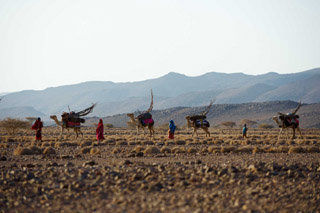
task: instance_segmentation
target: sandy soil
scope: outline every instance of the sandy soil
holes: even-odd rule
[[[290,140],[285,137],[277,141],[277,131],[266,132],[261,130],[251,131],[248,139],[242,139],[238,130],[215,131],[208,139],[202,134],[193,138],[186,130],[178,132],[174,141],[168,140],[164,130],[158,130],[154,139],[149,139],[145,134],[136,135],[134,130],[112,129],[106,131],[106,139],[101,143],[96,142],[93,128],[84,128],[84,138],[75,140],[73,135],[68,138],[58,139],[58,128],[44,128],[44,139],[43,143],[34,143],[32,133],[28,131],[19,132],[16,136],[9,136],[1,129],[0,166],[0,212],[144,212],[293,212],[320,212],[320,130],[303,130],[303,139]]]

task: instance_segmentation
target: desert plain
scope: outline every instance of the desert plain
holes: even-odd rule
[[[73,132],[59,140],[60,130],[56,127],[44,127],[42,142],[34,142],[34,131],[21,130],[13,136],[7,134],[4,130],[0,130],[0,212],[316,212],[320,211],[320,129],[302,129],[303,138],[290,139],[291,133],[285,134],[278,141],[278,129],[265,130],[259,129],[249,129],[247,140],[242,138],[240,129],[210,129],[211,137],[206,137],[200,130],[198,136],[192,137],[191,130],[179,129],[176,133],[174,141],[167,139],[167,129],[156,129],[155,137],[150,139],[147,134],[124,128],[111,128],[105,130],[105,139],[102,143],[95,140],[95,127],[83,127],[84,137],[76,139]]]

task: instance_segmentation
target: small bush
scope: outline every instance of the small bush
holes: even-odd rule
[[[252,153],[253,149],[251,146],[242,146],[240,147],[234,151],[237,153]]]
[[[160,151],[157,147],[151,146],[152,147],[147,147],[144,151],[145,154],[156,154],[160,153]]]
[[[288,152],[289,154],[294,153],[303,153],[305,151],[302,147],[298,146],[293,146],[289,148]]]
[[[13,155],[31,155],[33,154],[32,150],[28,148],[18,147],[15,149],[14,148]]]
[[[274,126],[270,124],[262,123],[264,124],[260,124],[258,127],[261,129],[270,129],[274,128]]]
[[[223,146],[221,149],[221,153],[227,153],[232,152],[236,149],[235,148],[234,146]]]
[[[218,153],[220,151],[220,147],[214,146],[209,146],[207,150],[208,150],[209,153]]]
[[[100,154],[100,150],[97,148],[91,148],[90,150],[90,154],[93,155]]]
[[[114,154],[120,153],[121,151],[121,149],[119,148],[114,148],[112,152]]]
[[[186,141],[184,140],[177,140],[176,143],[178,145],[185,145],[186,143]]]
[[[196,153],[197,151],[197,149],[191,147],[186,151],[189,153]]]
[[[225,121],[227,122],[223,122],[220,124],[226,127],[231,128],[232,128],[236,126],[236,123],[232,121]]]
[[[160,151],[162,153],[171,153],[171,149],[167,147],[162,147]]]
[[[32,152],[34,154],[42,154],[42,149],[38,147],[33,145],[33,146],[28,147]]]
[[[30,128],[30,123],[27,121],[20,120],[20,119],[7,118],[4,120],[0,121],[0,127],[4,128],[9,135],[14,135],[18,129],[25,129]]]
[[[43,152],[44,155],[52,155],[56,154],[56,152],[54,148],[50,147],[46,147]]]
[[[85,154],[89,153],[91,149],[89,147],[85,147],[81,149],[81,153],[84,154]]]
[[[135,151],[137,153],[144,151],[144,148],[141,146],[136,146],[133,151]]]

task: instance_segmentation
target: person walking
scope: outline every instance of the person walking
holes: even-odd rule
[[[169,132],[168,130],[169,134],[169,138],[168,136],[169,139],[174,139],[174,135],[176,128],[176,127],[173,120],[170,120],[169,125]]]
[[[42,142],[42,132],[43,122],[42,122],[40,117],[38,117],[34,124],[33,124],[31,129],[36,131],[36,137],[35,141],[37,142],[38,141]]]
[[[103,133],[104,135],[104,128],[103,121],[104,120],[100,119],[96,130],[96,137],[98,142],[99,142],[105,139]]]
[[[248,138],[247,135],[248,128],[247,127],[245,123],[242,130],[242,134],[243,138]]]

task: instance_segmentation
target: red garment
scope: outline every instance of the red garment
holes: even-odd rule
[[[169,130],[169,134],[168,138],[170,139],[174,139],[174,133],[171,133]]]
[[[32,126],[32,130],[36,130],[36,140],[42,140],[42,135],[41,130],[42,132],[43,123],[41,121],[37,120]]]
[[[102,119],[100,119],[98,125],[98,126],[96,130],[96,137],[98,141],[103,140],[104,138],[103,134],[104,130],[103,122]]]

